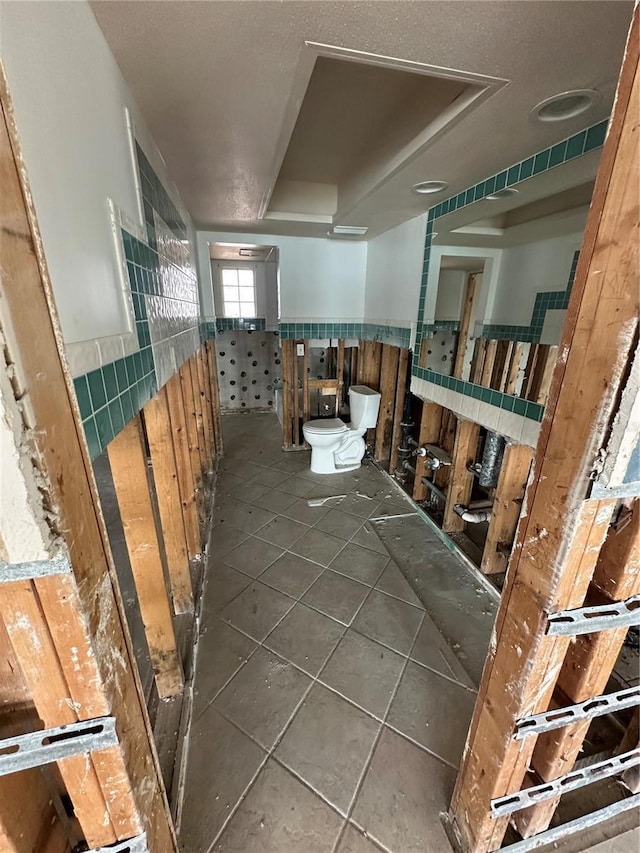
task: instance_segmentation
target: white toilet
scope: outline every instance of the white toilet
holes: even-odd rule
[[[303,434],[312,451],[311,456],[311,471],[320,474],[328,474],[354,470],[359,468],[365,451],[365,442],[363,437],[367,430],[376,426],[380,403],[380,394],[363,385],[355,385],[348,390],[352,423],[346,424],[338,418],[312,420],[303,424]]]

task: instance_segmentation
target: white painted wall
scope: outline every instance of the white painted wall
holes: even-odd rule
[[[416,322],[418,310],[426,228],[426,213],[385,232],[367,243],[365,317],[368,322],[382,322],[389,325],[410,326]]]
[[[530,324],[536,293],[540,291],[564,291],[567,285],[574,254],[581,246],[583,234],[582,230],[569,234],[510,246],[503,250],[500,272],[498,279],[487,306],[485,323],[520,325]]]
[[[66,344],[90,341],[116,342],[104,348],[102,361],[123,355],[121,336],[126,335],[128,324],[107,202],[111,198],[126,217],[140,223],[131,152],[125,117],[125,106],[131,114],[139,142],[179,208],[184,212],[160,157],[87,2],[0,2],[0,52],[12,97],[18,130]],[[92,351],[100,361],[100,347],[81,349],[87,363],[74,362],[75,375],[95,367]]]
[[[464,296],[469,273],[463,270],[441,270],[439,275],[435,314],[435,320],[454,320],[459,321],[461,317],[462,303]]]
[[[238,243],[254,243],[277,246],[279,250],[279,261],[281,320],[287,322],[306,319],[361,321],[364,314],[367,243],[304,237],[199,231],[198,236],[198,251],[203,311],[213,317],[213,303],[209,256],[209,244],[217,242]]]

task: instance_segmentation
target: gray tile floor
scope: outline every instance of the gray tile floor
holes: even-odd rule
[[[446,853],[450,848],[438,816],[448,806],[475,699],[474,684],[479,678],[495,608],[481,588],[455,574],[464,569],[429,531],[392,484],[367,463],[357,471],[328,478],[310,473],[308,452],[282,453],[280,427],[274,415],[241,414],[224,417],[225,455],[220,470],[197,652],[193,710],[180,823],[180,848],[185,853],[377,853]],[[636,851],[638,834],[629,834],[593,847],[577,842],[566,850]],[[320,507],[308,507],[308,498],[347,495]],[[412,542],[411,531],[420,532],[419,548]],[[462,630],[469,647],[454,634]],[[430,608],[426,613],[413,589]]]
[[[413,509],[379,471],[366,464],[356,472],[324,478],[310,473],[308,452],[282,453],[280,426],[273,415],[225,416],[225,455],[220,473],[197,655],[193,713],[181,823],[181,848],[188,853],[219,851],[287,853],[366,853],[380,849],[400,853],[443,851],[449,848],[438,815],[447,807],[475,698],[471,682],[376,534],[369,518],[408,513]],[[309,508],[308,498],[347,494],[346,499]]]

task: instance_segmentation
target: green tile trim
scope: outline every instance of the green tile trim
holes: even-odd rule
[[[266,318],[262,317],[255,317],[253,318],[217,318],[215,322],[215,328],[218,332],[227,331],[240,331],[244,330],[259,331],[264,331],[266,328]]]
[[[418,352],[423,339],[435,331],[433,323],[424,323],[424,317],[431,251],[436,222],[438,218],[482,199],[491,193],[518,183],[534,175],[542,173],[602,146],[605,140],[609,119],[606,119],[521,161],[437,204],[428,211],[415,348]],[[535,342],[539,341],[547,310],[566,308],[574,281],[578,253],[575,252],[567,287],[565,291],[540,292],[536,295],[531,323],[527,326],[503,326],[496,324],[485,324],[482,333],[483,337]],[[412,375],[440,384],[433,376],[449,381],[462,382],[420,367],[414,362],[412,366]],[[527,403],[527,416],[537,420],[542,420],[543,407],[537,404]],[[521,401],[503,394],[499,405],[504,409],[514,405],[509,400]],[[460,392],[474,397],[473,383],[463,383]],[[515,411],[513,407],[507,410]]]
[[[147,309],[147,297],[160,297],[170,300],[185,300],[185,295],[193,285],[196,276],[190,269],[177,266],[168,256],[163,255],[155,234],[154,211],[163,219],[177,240],[183,241],[189,239],[185,223],[141,149],[136,146],[147,233],[145,242],[122,228],[121,235],[132,300],[139,350],[74,379],[74,385],[84,429],[92,459],[101,454],[108,444],[158,391]],[[200,340],[215,337],[215,322],[200,322]]]
[[[411,340],[411,328],[371,323],[324,322],[326,323],[307,321],[296,323],[289,323],[285,322],[279,324],[279,334],[282,339],[315,339],[334,338],[368,340],[375,341],[403,348],[408,348]]]
[[[465,395],[505,410],[510,411],[541,423],[544,413],[544,407],[539,404],[525,400],[457,378],[441,374],[427,368],[422,368],[414,365],[413,372],[414,376],[442,387]]]

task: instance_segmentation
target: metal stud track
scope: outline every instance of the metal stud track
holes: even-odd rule
[[[596,632],[628,626],[640,625],[640,595],[636,595],[620,602],[613,602],[609,604],[560,611],[548,615],[546,635],[576,635]]]
[[[511,795],[496,798],[491,801],[491,813],[494,818],[502,817],[532,806],[540,802],[558,797],[563,794],[615,775],[640,764],[640,747],[626,753],[579,770],[575,770],[554,780],[524,789]]]
[[[615,802],[605,807],[545,831],[533,836],[500,849],[500,853],[524,853],[556,842],[630,811],[640,809],[640,793]]]
[[[538,734],[556,729],[582,720],[586,720],[635,706],[640,705],[640,685],[613,693],[597,696],[573,705],[522,718],[516,722],[515,739],[522,739],[531,734]]]
[[[94,848],[87,853],[148,853],[146,833],[142,834],[124,841],[120,841],[106,847]]]
[[[0,740],[0,776],[44,765],[70,757],[113,746],[118,744],[114,717],[100,717],[63,726],[43,730]]]

